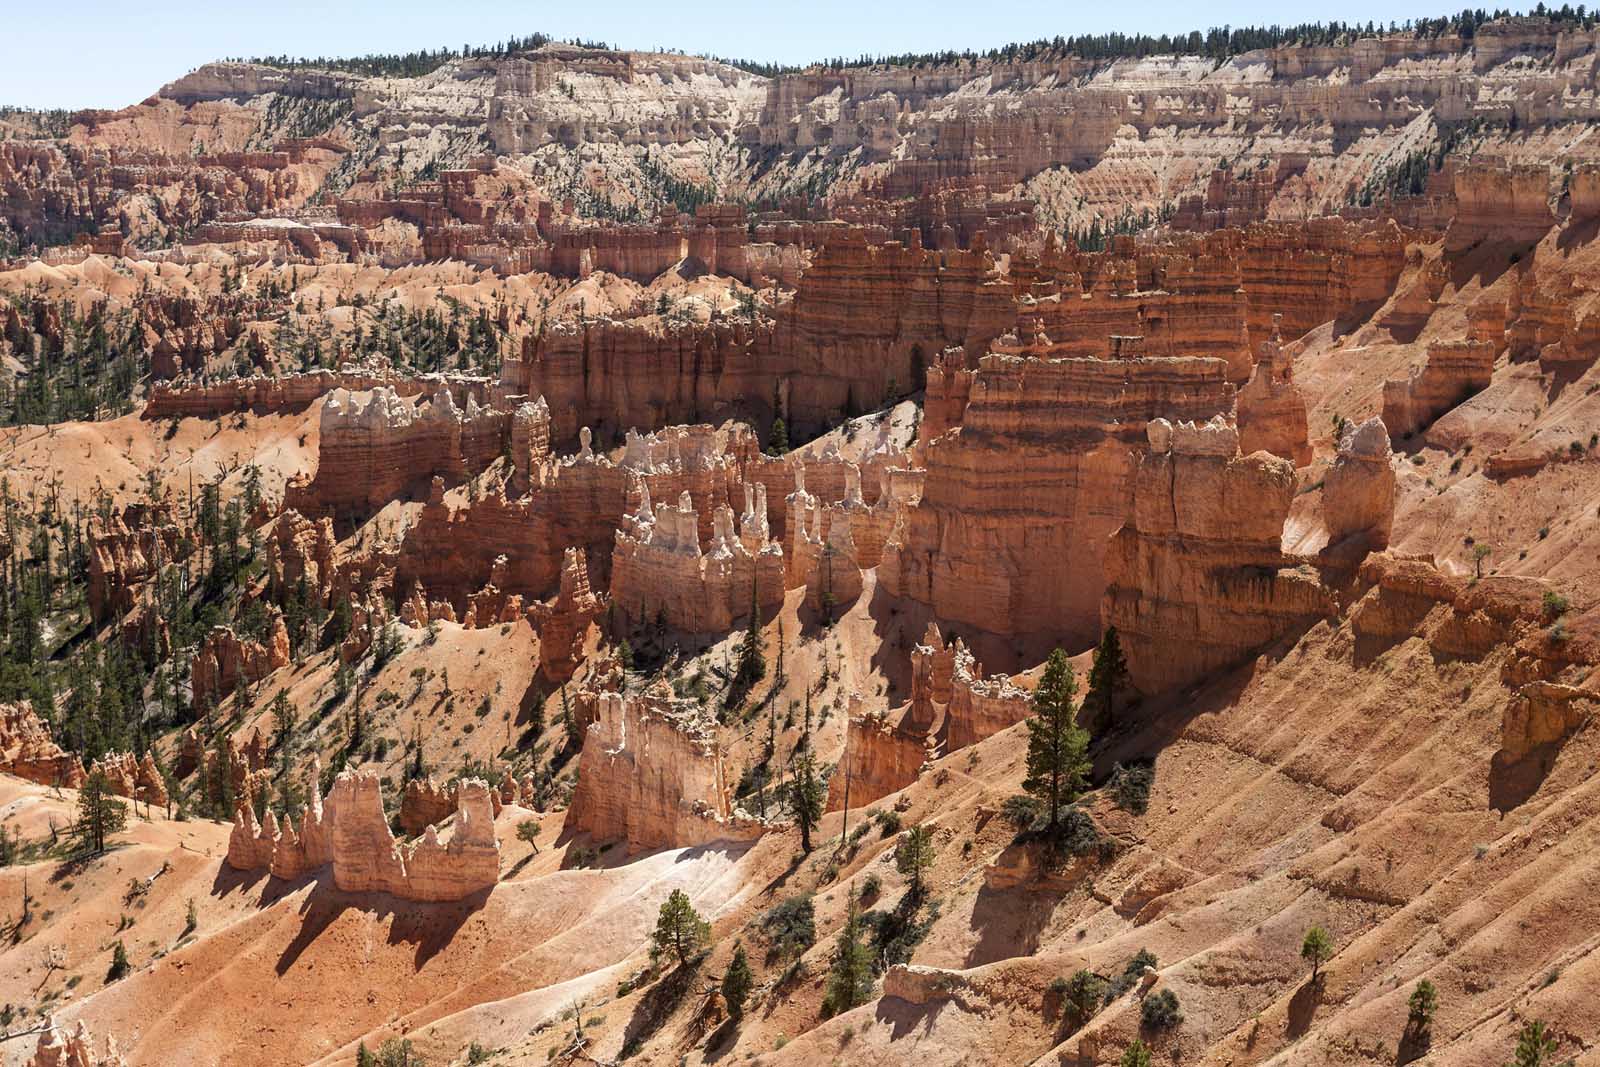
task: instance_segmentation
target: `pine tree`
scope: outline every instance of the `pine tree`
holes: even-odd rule
[[[1090,764],[1087,755],[1088,733],[1076,724],[1077,705],[1074,700],[1076,683],[1073,671],[1063,650],[1058,648],[1051,653],[1033,698],[1034,714],[1026,721],[1029,734],[1024,789],[1049,805],[1049,825],[1053,830],[1059,823],[1060,808],[1063,802],[1072,802],[1086,782]]]
[[[1119,636],[1114,626],[1108,626],[1095,653],[1088,679],[1087,702],[1094,713],[1094,722],[1098,730],[1107,730],[1115,724],[1117,691],[1128,684],[1128,672],[1126,660],[1121,649]]]
[[[1135,1039],[1125,1051],[1119,1062],[1119,1067],[1151,1067],[1152,1059],[1149,1047],[1140,1039]]]
[[[97,771],[89,775],[80,789],[78,815],[75,831],[86,850],[95,853],[104,852],[108,838],[122,830],[126,824],[127,810],[125,804],[110,794],[104,772]]]
[[[765,675],[766,668],[762,646],[756,584],[752,576],[749,624],[741,646],[737,671],[737,680],[740,685],[747,686],[753,685]]]
[[[247,514],[253,515],[260,505],[262,499],[261,488],[261,473],[259,468],[256,464],[252,463],[245,467],[243,483],[244,508]]]
[[[857,894],[852,887],[848,900],[847,920],[839,935],[825,988],[823,1015],[829,1017],[851,1009],[866,1002],[871,997],[872,981],[872,956],[870,950],[863,942],[863,923],[859,914]]]
[[[733,957],[723,979],[721,990],[730,1015],[735,1021],[742,1018],[745,1004],[753,983],[753,977],[746,953],[741,943],[736,945]]]
[[[897,871],[910,879],[909,892],[910,900],[914,903],[922,901],[926,889],[923,879],[922,872],[931,866],[935,857],[932,832],[925,826],[918,825],[910,828],[903,836],[896,850],[895,859]]]
[[[1436,988],[1430,980],[1423,978],[1416,986],[1408,1001],[1408,1029],[1420,1037],[1428,1033],[1437,1007],[1438,997]]]
[[[824,803],[823,787],[815,765],[815,757],[810,744],[805,744],[795,761],[794,778],[791,784],[789,799],[791,811],[801,830],[802,852],[809,854],[812,850],[812,832],[822,816]]]
[[[774,688],[780,688],[784,685],[786,678],[784,653],[785,637],[784,624],[781,615],[778,621],[778,642],[774,684]]]
[[[695,910],[687,894],[681,890],[673,890],[660,909],[656,928],[652,935],[654,952],[658,954],[670,951],[676,956],[680,964],[686,963],[691,955],[710,942],[710,927]]]
[[[123,941],[119,940],[114,945],[112,960],[107,975],[107,983],[119,980],[127,975],[131,969],[131,964]]]
[[[1310,962],[1312,969],[1310,979],[1313,985],[1318,982],[1320,966],[1332,955],[1332,942],[1326,931],[1320,926],[1312,926],[1304,936],[1300,953],[1302,958]]]
[[[583,731],[570,706],[564,683],[560,689],[562,712],[562,720],[568,751],[576,753],[581,749],[583,742]]]
[[[1547,1067],[1550,1057],[1554,1056],[1558,1046],[1547,1025],[1542,1021],[1535,1020],[1525,1024],[1519,1033],[1513,1061],[1506,1067]]]

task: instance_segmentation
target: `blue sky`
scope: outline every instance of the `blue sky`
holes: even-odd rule
[[[7,0],[0,4],[0,104],[40,107],[119,107],[137,102],[174,78],[211,59],[233,55],[343,55],[486,43],[538,31],[562,38],[599,39],[633,49],[665,48],[795,63],[836,55],[990,47],[1015,40],[1106,31],[1175,32],[1224,24],[1253,25],[1323,20],[1384,21],[1442,12],[1449,4],[1402,11],[1373,0],[1303,0],[1295,5],[1251,0],[1214,0],[1206,5],[1159,0],[1136,3],[1067,3],[1036,0],[790,0],[778,3],[760,0],[606,0],[590,3],[517,3],[506,0],[356,0],[225,2],[194,0]]]

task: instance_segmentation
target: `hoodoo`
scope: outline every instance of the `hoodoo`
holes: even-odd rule
[[[159,89],[162,19],[82,20],[69,4],[26,11],[0,74],[17,99],[101,107],[0,112],[0,1067],[724,1064],[958,1067],[1211,1065],[1545,1067],[1594,1059],[1600,677],[1600,22],[1585,7],[1429,14],[1384,27],[1288,11],[1271,26],[1083,29],[1066,7],[1043,39],[993,47],[1016,11],[939,6],[948,51],[786,65],[698,56],[697,26],[769,29],[766,9],[683,13],[680,52],[528,37],[327,59],[331,28],[280,18],[278,56],[206,62]],[[585,37],[636,37],[615,11],[594,7]],[[196,41],[236,14],[221,8],[187,20]],[[859,25],[843,20],[832,55],[860,55]],[[123,74],[143,83],[120,100],[94,97]]]

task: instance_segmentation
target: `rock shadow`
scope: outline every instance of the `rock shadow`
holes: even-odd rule
[[[1571,220],[1563,227],[1557,238],[1556,245],[1557,249],[1565,253],[1591,242],[1600,234],[1600,217],[1591,217],[1583,219]]]
[[[969,926],[980,935],[963,962],[963,968],[971,968],[1005,959],[1032,955],[1039,947],[1042,934],[1064,893],[1023,889],[996,890],[984,885],[977,893]]]
[[[1419,1030],[1408,1024],[1402,1035],[1397,1049],[1396,1066],[1403,1067],[1425,1055],[1431,1050],[1431,1034],[1426,1030]]]
[[[1537,792],[1553,766],[1560,747],[1558,743],[1550,742],[1535,747],[1520,759],[1513,759],[1503,750],[1497,751],[1491,760],[1488,778],[1488,804],[1491,810],[1506,814],[1523,804]]]
[[[879,999],[874,1014],[877,1022],[890,1025],[890,1041],[898,1041],[920,1028],[924,1036],[930,1035],[936,1019],[952,1001],[942,998],[928,1003],[918,1004],[892,997],[884,996]]]
[[[1291,998],[1288,1007],[1285,1033],[1287,1038],[1292,1041],[1304,1036],[1310,1029],[1316,1008],[1321,999],[1322,979],[1320,975],[1316,981],[1308,980],[1297,989]]]
[[[387,916],[391,919],[387,943],[391,945],[407,944],[415,947],[413,966],[418,971],[447,946],[472,915],[485,907],[491,890],[487,888],[457,902],[419,902],[402,900],[386,893],[351,893],[336,889],[326,875],[318,878],[300,908],[301,926],[274,966],[280,978],[293,967],[303,953],[345,912],[350,910],[367,912],[380,921]],[[279,883],[286,886],[296,886],[301,883]]]
[[[650,986],[639,998],[624,1030],[623,1049],[639,1046],[656,1034],[682,1004],[693,988],[696,977],[702,969],[703,958],[697,958],[675,966]]]
[[[263,886],[272,878],[266,869],[260,869],[244,871],[236,870],[225,861],[220,864],[211,888],[211,896],[224,897],[233,891],[246,892],[259,885]]]

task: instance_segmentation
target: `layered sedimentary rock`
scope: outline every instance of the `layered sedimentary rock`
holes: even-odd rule
[[[255,375],[218,381],[198,381],[188,377],[153,384],[143,410],[144,418],[213,418],[244,411],[260,415],[291,413],[305,410],[321,398],[336,391],[363,392],[384,387],[403,397],[416,396],[436,388],[443,380],[436,376],[413,376],[398,374],[382,364],[372,368],[354,367],[272,375]]]
[[[625,519],[617,534],[612,559],[611,604],[635,624],[662,619],[669,627],[695,633],[726,632],[753,610],[765,617],[783,603],[784,567],[782,547],[765,536],[765,488],[754,487],[761,497],[759,529],[748,531],[748,541],[735,531],[733,511],[724,504],[714,512],[712,537],[704,553],[700,547],[699,518],[687,489],[674,507],[663,503],[651,508],[648,492],[643,493],[638,511]],[[756,513],[747,513],[747,528]]]
[[[1530,164],[1510,166],[1473,162],[1460,166],[1455,173],[1456,215],[1446,234],[1445,247],[1447,252],[1461,252],[1485,241],[1524,244],[1536,242],[1553,226],[1555,221],[1550,208],[1550,171],[1545,164]]]
[[[1590,719],[1600,707],[1600,691],[1551,681],[1532,681],[1518,688],[1505,708],[1502,721],[1502,753],[1510,760],[1522,759],[1540,746],[1556,744],[1564,740]]]
[[[894,241],[871,241],[864,231],[852,227],[829,236],[798,283],[795,295],[771,318],[744,323],[722,320],[699,326],[650,318],[633,320],[604,318],[557,324],[527,339],[520,357],[505,361],[501,382],[506,392],[543,396],[550,404],[553,437],[569,441],[583,425],[611,438],[628,426],[656,426],[730,416],[771,415],[774,396],[792,430],[815,431],[837,423],[841,415],[873,409],[922,385],[928,364],[949,346],[960,345],[973,359],[1015,320],[1014,294],[985,248],[939,253]]]
[[[560,683],[569,679],[576,668],[583,645],[585,631],[601,611],[601,602],[591,589],[585,552],[578,548],[570,548],[564,551],[560,592],[551,604],[537,603],[528,611],[540,641],[540,670],[549,681]]]
[[[791,510],[791,520],[796,530],[791,562],[792,574],[786,578],[791,587],[805,586],[807,607],[828,619],[853,604],[863,589],[863,579],[852,532],[851,512],[845,506],[825,507],[812,500],[794,505]]]
[[[1489,385],[1500,345],[1486,339],[1429,343],[1427,350],[1426,363],[1407,378],[1386,381],[1383,386],[1382,422],[1396,438],[1408,437],[1431,424],[1437,418]]]
[[[408,532],[395,564],[395,586],[408,601],[420,587],[424,602],[445,601],[458,619],[466,613],[468,598],[490,581],[494,560],[506,556],[504,579],[495,583],[503,594],[522,596],[524,603],[545,599],[559,591],[565,548],[583,549],[591,581],[603,586],[608,580],[617,531],[631,511],[636,512],[645,498],[674,500],[687,491],[695,504],[701,539],[711,539],[717,508],[734,506],[743,496],[745,478],[760,455],[748,426],[735,424],[670,427],[650,435],[628,434],[622,459],[615,463],[594,451],[590,431],[582,429],[578,454],[548,458],[530,468],[527,493],[509,495],[498,486],[462,507],[445,502],[443,479],[438,479],[415,525]]]
[[[533,401],[521,404],[514,410],[511,425],[510,451],[513,468],[520,485],[526,487],[533,469],[549,458],[551,451],[551,425],[549,407],[541,395]]]
[[[844,750],[829,786],[827,810],[838,810],[848,802],[852,809],[902,789],[914,782],[925,764],[938,756],[935,737],[918,723],[909,721],[909,708],[892,711],[887,709],[861,710],[859,698],[853,698],[850,708]]]
[[[210,708],[231,694],[239,683],[254,684],[289,662],[290,654],[288,632],[281,614],[274,612],[267,638],[263,641],[241,638],[228,626],[215,626],[195,654],[191,664],[191,686],[195,707]]]
[[[92,619],[98,626],[133,609],[137,587],[155,575],[162,566],[180,559],[179,530],[166,516],[157,514],[146,508],[134,507],[121,514],[114,514],[106,521],[95,520],[90,527],[88,550],[88,600]]]
[[[103,774],[108,791],[115,795],[142,801],[153,806],[165,806],[168,801],[167,789],[151,753],[147,751],[142,760],[129,753],[109,753],[93,763],[88,770],[88,775]]]
[[[1330,549],[1344,545],[1358,552],[1384,549],[1388,544],[1394,514],[1396,481],[1388,433],[1382,420],[1372,417],[1359,425],[1347,424],[1338,442],[1336,455],[1324,478],[1323,508]]]
[[[1085,647],[1098,637],[1108,539],[1125,518],[1128,485],[1148,420],[1160,417],[1202,420],[1233,409],[1234,395],[1224,362],[1215,359],[1045,360],[993,355],[985,357],[973,380],[960,427],[925,445],[926,475],[919,504],[905,510],[901,527],[887,542],[878,572],[880,583],[892,594],[927,605],[941,619],[980,631],[1013,635],[1046,634],[1054,641]]]
[[[1003,675],[985,678],[983,668],[959,638],[947,643],[937,625],[930,622],[924,638],[911,652],[912,688],[910,701],[900,709],[862,711],[859,698],[852,698],[842,761],[830,782],[828,809],[843,807],[847,787],[850,805],[866,804],[912,784],[926,762],[976,743],[1025,719],[1032,711],[1030,695]]]
[[[459,798],[459,783],[440,784],[430,775],[424,779],[415,778],[407,782],[402,794],[399,818],[400,828],[408,835],[416,835],[429,826],[443,821],[457,810]]]
[[[0,772],[11,774],[37,783],[75,788],[81,784],[85,771],[79,758],[64,752],[52,738],[48,725],[39,717],[30,702],[0,703]]]
[[[387,825],[377,775],[365,771],[340,773],[325,804],[319,797],[313,780],[309,803],[297,831],[286,822],[282,828],[270,810],[259,827],[248,803],[240,806],[230,838],[228,864],[238,870],[269,869],[276,876],[292,880],[330,865],[334,884],[343,891],[357,893],[382,892],[413,901],[438,902],[462,900],[488,890],[498,881],[499,851],[493,828],[494,803],[489,786],[477,779],[462,780],[453,791],[456,803],[448,841],[442,840],[436,828],[429,824],[418,841],[408,847],[396,843]]]
[[[1363,308],[1375,308],[1389,298],[1401,276],[1406,262],[1407,237],[1392,220],[1359,223],[1326,216],[1299,224],[1269,223],[1234,232],[1241,258],[1240,273],[1246,297],[1249,338],[1258,344],[1278,329],[1288,338],[1297,338],[1317,326]]]
[[[1133,480],[1131,516],[1112,541],[1106,564],[1108,582],[1103,603],[1103,623],[1120,631],[1133,686],[1149,694],[1185,685],[1242,660],[1254,650],[1333,612],[1333,601],[1314,572],[1285,558],[1280,544],[1295,485],[1294,468],[1287,461],[1261,453],[1239,456],[1237,429],[1219,416],[1202,425],[1155,420],[1148,425],[1150,451],[1142,457]]]
[[[1237,400],[1237,420],[1241,453],[1248,454],[1258,451],[1265,451],[1289,460],[1298,468],[1311,463],[1312,452],[1309,440],[1305,399],[1293,381],[1292,359],[1283,353],[1279,325],[1282,317],[1274,315],[1273,335],[1259,345],[1257,362],[1248,382],[1240,391]]]
[[[596,721],[588,728],[579,761],[577,783],[564,825],[569,832],[588,833],[595,841],[625,840],[629,852],[753,839],[761,833],[762,825],[733,815],[729,782],[714,719],[695,702],[675,699],[663,682],[636,696],[604,691],[597,696]]]
[[[307,602],[326,606],[333,592],[335,535],[331,518],[312,521],[291,508],[281,512],[266,531],[265,552],[269,588],[276,599],[297,596]]]
[[[338,388],[325,400],[321,413],[317,474],[308,482],[290,484],[285,503],[311,516],[331,515],[339,523],[359,522],[389,501],[424,494],[435,475],[454,485],[481,471],[506,451],[512,413],[480,405],[476,389],[466,388],[464,405],[459,405],[452,390],[442,387],[420,406],[384,385],[364,395]]]
[[[1228,365],[1229,379],[1241,383],[1251,371],[1247,330],[1249,307],[1240,269],[1247,256],[1239,246],[1238,231],[1215,237],[1139,247],[1129,238],[1120,238],[1104,253],[1079,253],[1057,249],[1051,241],[1036,261],[1021,253],[1013,255],[1011,281],[1018,294],[1017,336],[1030,354],[1055,358],[1094,357],[1129,358],[1138,353],[1171,357],[1198,356],[1222,358]],[[995,345],[997,351],[1012,347],[1003,340]]]

